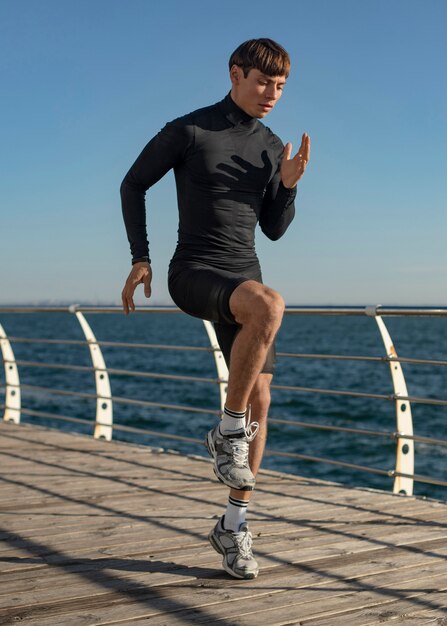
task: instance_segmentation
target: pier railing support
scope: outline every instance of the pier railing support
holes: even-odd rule
[[[16,363],[14,354],[6,333],[0,323],[0,344],[4,363],[6,387],[5,390],[5,411],[3,417],[3,421],[10,421],[19,424],[21,412],[21,400],[20,383],[17,364]]]
[[[382,337],[389,363],[395,397],[395,401],[397,438],[395,472],[410,475],[414,475],[414,441],[404,435],[413,436],[413,428],[411,406],[409,400],[402,400],[398,397],[408,397],[408,392],[401,364],[396,360],[398,356],[387,328],[376,307],[367,307],[366,313],[375,318],[377,324]],[[414,482],[413,478],[395,475],[393,488],[393,492],[412,496]]]
[[[96,421],[94,433],[94,438],[103,438],[110,442],[112,438],[113,418],[113,407],[111,390],[109,378],[105,362],[100,347],[90,326],[82,313],[76,310],[76,306],[72,305],[69,310],[76,315],[88,343],[93,366],[95,371],[96,392],[97,398],[96,417]]]
[[[221,410],[223,412],[226,400],[228,380],[228,369],[222,352],[220,348],[214,328],[211,322],[206,320],[203,320],[204,325],[206,330],[212,347],[214,351],[214,355],[216,366],[219,382]]]

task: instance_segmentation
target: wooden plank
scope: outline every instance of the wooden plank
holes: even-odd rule
[[[89,484],[88,497],[85,486],[79,488],[77,493],[67,495],[48,488],[30,486],[30,489],[39,492],[43,492],[41,496],[27,500],[21,498],[23,502],[22,506],[37,506],[48,507],[48,498],[54,498],[55,504],[51,506],[60,506],[67,501],[84,506],[92,501],[92,505],[106,503],[110,500],[116,501],[119,494],[119,503],[122,508],[126,503],[133,508],[136,499],[143,495],[148,503],[153,504],[151,499],[155,493],[159,496],[157,502],[161,509],[172,509],[172,498],[178,500],[176,507],[188,502],[203,501],[202,490],[212,491],[208,503],[221,508],[227,492],[215,485],[204,485],[200,488],[195,487],[188,489],[183,488],[180,494],[176,490],[168,491],[165,487],[163,490],[150,486],[141,487],[132,492],[124,491],[118,494],[105,492],[103,484],[98,489],[99,493],[95,494],[91,489],[92,480]],[[308,513],[310,518],[323,517],[330,515],[332,521],[338,521],[343,518],[356,519],[371,513],[367,510],[352,512],[345,507],[326,508],[322,505],[314,510],[307,508],[300,509],[298,504],[297,507],[288,507],[287,514],[292,519],[296,510],[297,515]],[[439,516],[440,521],[447,521],[447,506],[444,514],[444,509],[432,511],[434,520]],[[417,502],[416,511],[425,511],[425,518],[430,517],[429,513],[430,509],[423,509],[423,503]],[[279,517],[263,511],[257,515],[275,519]],[[394,505],[390,514],[399,519],[400,515],[395,512],[400,509]],[[407,521],[424,521],[416,516],[410,518],[406,516]],[[10,510],[16,510],[21,508],[14,503]],[[253,510],[256,516],[256,503]],[[79,498],[80,493],[84,496]],[[385,510],[383,515],[388,514]],[[299,515],[298,519],[302,519]]]
[[[385,624],[404,624],[407,626],[422,626],[426,624],[431,624],[434,626],[447,626],[447,605],[442,608],[435,610],[431,610],[415,609],[414,604],[411,600],[403,600],[398,602],[391,602],[385,606],[379,607],[372,607],[358,612],[350,614],[348,618],[345,616],[337,617],[331,620],[330,626],[346,626],[347,622],[351,626],[382,626]],[[315,622],[315,626],[324,626],[325,622],[329,626],[329,622],[321,621],[321,623]]]
[[[355,554],[343,553],[326,555],[320,551],[311,552],[297,551],[294,559],[287,552],[287,560],[281,559],[281,553],[268,554],[263,558],[260,550],[254,550],[264,568],[262,574],[264,575],[271,559],[275,561],[273,566],[268,569],[269,578],[275,568],[282,571],[297,571],[294,567],[298,567],[298,571],[305,565],[309,571],[317,571],[323,568],[328,572],[332,571],[343,563],[352,563],[352,567],[358,570],[365,566],[365,562],[379,563],[385,559],[393,559],[393,563],[402,563],[409,557],[424,561],[432,559],[437,560],[445,558],[445,550],[439,549],[433,553],[434,540],[417,545],[403,546],[400,550],[394,547],[387,549],[366,551]],[[215,568],[220,569],[220,557],[211,550],[203,540],[192,546],[188,546],[183,549],[178,549],[167,554],[157,554],[151,559],[160,558],[165,561],[173,558],[179,567],[191,566],[191,562],[196,565],[206,563]],[[46,560],[50,564],[59,567],[75,562],[76,566],[83,559],[82,555],[77,556],[70,553],[60,554],[55,553],[54,556],[48,556]],[[195,553],[196,548],[204,550],[204,557],[198,559]],[[126,550],[123,554],[123,558],[133,558]],[[441,547],[445,547],[446,543],[443,538],[440,542]],[[97,558],[97,552],[91,551],[92,558]],[[148,553],[144,552],[143,559],[148,557]],[[118,557],[110,557],[110,561]],[[426,549],[427,555],[423,554]],[[261,542],[261,547],[265,548]]]
[[[255,601],[242,603],[228,602],[210,607],[215,623],[226,621],[236,625],[241,624],[245,626],[257,626],[261,623],[265,626],[272,626],[282,622],[289,623],[312,624],[315,614],[319,617],[321,625],[327,624],[332,626],[334,617],[344,614],[345,622],[349,624],[349,615],[361,608],[372,607],[379,605],[385,606],[392,601],[393,585],[382,585],[380,589],[374,589],[366,591],[355,591],[329,595],[320,589],[310,592],[301,589],[296,591],[280,594],[276,597],[257,597]],[[431,602],[430,595],[423,592],[426,585],[425,579],[402,582],[394,593],[407,598],[414,609],[419,603],[423,605]],[[181,619],[188,622],[194,619],[195,624],[207,624],[207,617],[200,614],[200,608],[182,612]],[[149,626],[161,626],[166,624],[166,615],[145,618]],[[101,624],[114,624],[112,620],[104,620]],[[305,618],[313,617],[306,622]],[[444,603],[446,595],[444,592]]]
[[[137,555],[125,553],[122,558],[100,556],[93,552],[90,559],[77,558],[72,555],[49,557],[45,564],[26,567],[27,559],[24,559],[24,564],[21,568],[12,566],[7,578],[14,584],[18,581],[25,581],[28,577],[33,584],[36,577],[59,576],[58,569],[62,567],[65,572],[78,572],[105,567],[110,568],[119,567],[121,563],[126,563],[127,568],[141,568],[151,569],[153,561],[174,562],[180,568],[206,565],[212,570],[220,571],[220,557],[202,541],[188,546],[173,546],[165,554],[159,553],[150,556],[147,552]],[[326,558],[313,554],[313,559],[309,560],[309,554],[301,553],[293,564],[279,566],[274,570],[267,570],[268,559],[262,557],[257,549],[256,555],[262,567],[259,581],[267,574],[272,581],[272,572],[276,572],[272,585],[276,587],[288,583],[282,579],[294,572],[299,572],[305,568],[312,572],[324,569],[328,576],[341,570],[350,574],[361,575],[381,568],[387,570],[398,567],[404,568],[408,564],[415,562],[422,565],[445,558],[445,543],[443,539],[441,545],[436,548],[436,556],[432,555],[432,549],[427,550],[427,543],[412,547],[411,552],[391,548],[378,551],[366,552],[360,555],[348,554]],[[227,583],[232,582],[229,577]],[[430,546],[435,545],[431,541]],[[426,548],[427,554],[423,553]]]
[[[92,491],[101,493],[103,499],[111,501],[115,498],[124,499],[131,498],[138,494],[140,490],[145,490],[154,492],[157,491],[157,487],[150,485],[140,486],[142,485],[123,485],[122,487],[118,487],[118,493],[104,493],[104,486],[100,483],[96,483],[96,490],[95,487],[95,483],[91,481],[86,481]],[[203,490],[211,488],[206,482],[201,487],[189,485],[189,489],[182,485],[182,493],[190,494],[191,499],[196,494]],[[169,502],[170,497],[178,497],[177,490],[179,489],[177,484],[168,489],[166,484],[162,487],[166,495],[166,503]],[[340,516],[347,515],[351,515],[349,508],[340,506],[338,507],[334,507],[333,511],[334,519],[336,519],[336,512]],[[73,497],[78,493],[84,494],[86,488],[82,486],[77,487],[72,485],[72,491]],[[40,503],[44,506],[45,500],[38,497],[32,500],[26,502],[29,504],[36,504]],[[23,487],[39,491],[40,488],[46,492],[49,490],[43,487],[29,485]],[[58,493],[53,489],[53,495],[56,500],[59,498],[63,498],[63,494]],[[300,512],[300,506],[291,508],[289,505],[290,513],[291,514],[295,511]],[[302,513],[304,513],[312,510],[308,507],[301,507]],[[429,506],[419,508],[419,510],[429,511],[431,506]],[[390,508],[396,510],[397,503],[390,503]],[[368,509],[364,509],[364,514],[373,513]],[[216,495],[218,493],[222,494],[224,490],[222,489],[215,491]],[[439,513],[442,517],[444,510],[440,508]],[[73,478],[72,480],[67,482],[67,486],[72,484]],[[161,507],[170,505],[163,505],[163,499],[160,503]],[[317,509],[324,506],[325,503],[321,503]],[[419,507],[420,503],[419,501],[414,506]],[[277,517],[269,512],[272,518]],[[403,505],[401,505],[402,509],[402,515],[405,511],[403,509]],[[361,515],[362,511],[354,513]],[[12,509],[16,508],[16,505],[12,505]],[[446,515],[447,518],[447,507],[445,507]],[[406,508],[407,512],[412,508]],[[256,507],[256,500],[253,506]],[[277,495],[275,499],[279,499]],[[408,507],[410,503],[406,503]],[[382,512],[387,514],[387,511]]]
[[[185,567],[185,563],[182,561],[181,560],[182,565],[177,561],[179,567]],[[415,558],[415,555],[412,555],[408,556],[407,554],[407,561],[409,557],[410,558]],[[378,564],[374,562],[373,567],[377,568]],[[349,562],[349,558],[348,560],[345,556],[345,560],[346,560]],[[394,565],[395,564],[391,563],[391,566],[394,567]],[[402,563],[402,567],[404,565],[403,561]],[[97,566],[101,564],[97,563]],[[63,567],[63,568],[65,572],[65,567]],[[138,567],[138,563],[136,566]],[[230,578],[230,582],[232,582],[231,580]],[[63,565],[63,564],[64,563],[60,564]],[[148,565],[150,565],[149,562]],[[289,574],[288,574],[289,576],[291,575]],[[348,564],[349,567],[349,563]]]
[[[93,597],[84,597],[51,604],[14,609],[14,615],[21,618],[45,615],[45,626],[52,626],[62,622],[66,626],[83,623],[88,618],[91,624],[114,624],[144,618],[153,626],[175,623],[176,616],[188,623],[193,622],[200,624],[221,623],[253,625],[281,623],[281,619],[288,619],[288,623],[296,623],[290,618],[299,619],[319,613],[321,618],[325,617],[327,624],[332,624],[332,618],[343,612],[346,616],[364,606],[376,606],[379,602],[386,605],[400,596],[410,598],[413,608],[425,600],[417,600],[418,596],[430,595],[425,592],[427,581],[442,580],[447,583],[445,572],[437,573],[419,572],[398,581],[388,579],[382,573],[378,582],[371,576],[365,590],[360,581],[353,587],[351,581],[334,581],[327,586],[303,585],[293,582],[293,589],[273,592],[264,587],[256,596],[251,589],[248,581],[234,581],[231,595],[217,588],[203,590],[192,595],[190,588],[186,592],[168,587],[148,589],[137,583],[126,588],[122,582],[120,591]],[[11,615],[10,611],[3,614]]]
[[[292,525],[288,527],[283,525],[278,526],[254,521],[251,526],[255,531],[255,540],[260,538],[272,544],[272,550],[277,549],[273,544],[283,541],[308,546],[310,541],[318,541],[322,544],[339,543],[345,535],[356,536],[361,540],[376,537],[380,529],[387,531],[387,525],[373,524],[371,531],[370,524],[368,521],[354,525],[347,523],[331,524],[326,526],[315,523],[300,527]],[[76,516],[76,524],[72,523],[66,526],[56,527],[50,521],[46,527],[29,532],[16,531],[10,524],[7,525],[10,530],[21,536],[24,540],[34,537],[44,538],[50,534],[52,544],[56,543],[58,539],[66,540],[69,533],[70,540],[77,536],[81,538],[85,535],[93,537],[106,531],[126,533],[130,538],[136,538],[138,533],[150,528],[149,520],[143,521],[127,519],[125,515],[90,517]],[[199,521],[185,514],[167,516],[166,523],[173,528],[180,527],[188,529],[203,525],[203,532],[213,525],[216,516],[210,511],[206,514],[201,514]],[[164,537],[173,535],[167,532],[158,532],[157,540],[164,541]],[[438,527],[430,523],[426,530],[433,531],[438,531]],[[402,531],[407,531],[404,524]]]
[[[149,538],[150,528],[145,528],[136,530],[131,527],[126,527],[124,532],[119,526],[97,534],[93,533],[86,537],[81,533],[73,537],[62,539],[62,543],[47,538],[45,543],[39,540],[39,548],[33,555],[47,558],[50,555],[57,552],[60,545],[65,553],[75,558],[101,551],[105,554],[112,555],[132,553],[143,548],[143,554],[162,554],[171,549],[177,549],[182,545],[205,541],[207,533],[214,522],[201,519],[191,521],[187,529],[183,528],[182,519],[170,524],[169,533],[163,528],[163,537],[155,534]],[[274,558],[283,555],[287,562],[293,562],[297,555],[309,558],[313,555],[329,557],[352,552],[359,553],[377,551],[385,547],[406,550],[419,550],[413,545],[425,539],[426,533],[423,529],[413,533],[411,541],[400,539],[400,533],[396,530],[395,542],[376,540],[372,532],[367,538],[345,537],[342,532],[334,537],[333,533],[324,537],[310,536],[305,541],[297,540],[293,537],[289,540],[272,538],[254,539],[254,550],[258,555],[267,554]],[[3,558],[14,555],[28,555],[27,548],[30,539],[18,540],[2,553]],[[436,540],[445,541],[446,531],[439,533],[431,533],[430,546]],[[375,532],[381,534],[376,527]]]
[[[126,534],[130,540],[137,540],[140,535],[147,541],[145,534],[148,530],[148,523],[127,521],[119,518],[106,520],[102,518],[90,521],[79,518],[76,525],[71,525],[67,527],[55,528],[50,524],[43,528],[26,533],[20,532],[20,538],[8,546],[10,551],[36,536],[42,541],[48,537],[48,546],[52,545],[56,546],[61,539],[64,543],[65,548],[71,548],[77,537],[86,545],[94,544],[98,538],[106,536],[111,537],[115,534]],[[331,525],[330,530],[313,527],[294,529],[274,535],[261,532],[262,525],[255,525],[259,530],[255,537],[255,544],[259,536],[263,538],[263,545],[268,546],[270,550],[276,553],[292,550],[298,545],[300,549],[307,548],[312,544],[320,546],[331,544],[336,548],[339,543],[344,540],[345,531],[351,535],[355,535],[361,540],[374,538],[370,531],[369,522],[356,524],[354,529],[350,524],[343,523]],[[209,527],[214,523],[212,514],[208,516],[202,515],[199,519],[180,515],[171,515],[169,526],[199,530],[206,533]],[[378,534],[381,529],[387,532],[387,525],[373,524],[374,532]],[[167,550],[160,541],[162,537],[158,534],[156,550]],[[431,526],[434,520],[430,520],[431,531],[437,528],[435,524]],[[148,541],[148,549],[153,549]]]
[[[209,503],[219,507],[226,500],[227,489],[211,481],[200,485],[193,485],[185,483],[163,484],[159,485],[151,483],[139,485],[116,480],[112,485],[119,491],[108,493],[110,487],[107,483],[90,479],[85,480],[69,479],[56,490],[53,485],[27,483],[15,478],[9,479],[13,487],[7,496],[20,494],[20,500],[27,505],[39,505],[46,506],[47,501],[54,498],[56,502],[64,499],[65,491],[69,491],[71,500],[77,501],[81,504],[93,497],[99,497],[106,501],[112,499],[116,500],[119,495],[120,504],[133,499],[137,496],[159,494],[160,508],[172,508],[172,498],[177,498],[180,503],[199,498],[203,501],[203,490],[211,490]],[[423,502],[417,501],[411,514],[411,507],[406,508],[395,503],[384,504],[382,513],[367,507],[353,509],[339,504],[325,503],[301,505],[299,501],[299,494],[295,495],[294,505],[280,495],[275,497],[282,505],[271,511],[258,493],[250,508],[254,515],[262,515],[266,518],[276,519],[280,517],[287,519],[306,519],[306,515],[328,516],[334,521],[345,518],[353,519],[368,516],[399,518],[403,517],[409,521],[418,521],[418,514],[427,517],[430,512],[436,518],[447,520],[447,506],[443,509],[434,509],[424,506]],[[11,511],[21,505],[9,502]],[[82,500],[76,499],[79,495],[83,496]]]
[[[92,570],[97,572],[96,576],[99,581],[103,571],[119,573],[120,578],[132,577],[139,572],[151,572],[151,585],[155,584],[154,568],[165,569],[172,575],[174,569],[179,574],[183,571],[190,572],[198,568],[220,571],[220,557],[214,557],[214,553],[201,544],[192,549],[181,550],[166,557],[161,561],[156,559],[103,559],[99,558],[82,563],[69,564],[69,561],[57,564],[58,571],[48,567],[43,571],[31,573],[26,576],[9,576],[0,586],[0,597],[13,593],[25,594],[28,590],[44,593],[51,587],[52,593],[56,588],[69,586],[80,581],[83,574]],[[312,583],[319,584],[343,573],[343,577],[355,578],[381,572],[396,572],[399,577],[404,571],[407,576],[410,569],[438,565],[439,559],[432,557],[424,557],[419,554],[409,553],[399,558],[399,565],[388,559],[393,555],[387,554],[375,559],[370,558],[358,563],[354,558],[340,559],[327,567],[322,559],[316,563],[300,561],[300,566],[296,571],[298,575],[307,576]],[[273,581],[271,588],[280,589],[289,585],[291,567],[280,578],[276,572],[274,580],[271,573],[263,569],[263,558],[259,559],[261,567],[260,588],[265,584],[261,579],[269,578]],[[447,554],[447,545],[442,555],[445,560]],[[325,570],[316,577],[314,572],[319,572]]]
[[[405,530],[409,528],[409,521],[400,522],[385,517],[381,519],[375,517],[361,516],[349,519],[341,516],[336,522],[325,517],[323,513],[316,513],[305,520],[301,518],[286,520],[278,519],[270,520],[268,516],[259,515],[257,519],[252,519],[257,513],[249,510],[249,520],[255,536],[271,536],[278,535],[285,536],[296,533],[303,537],[310,532],[339,534],[344,531],[349,532],[352,528],[358,535],[367,534],[367,530],[394,529]],[[42,536],[66,531],[82,522],[93,527],[98,523],[98,528],[108,522],[104,516],[91,517],[81,515],[77,509],[73,510],[70,497],[69,504],[59,514],[43,513],[44,521],[33,528],[32,521],[21,517],[6,525],[11,531],[15,530],[25,537],[35,534]],[[183,520],[188,524],[195,519],[214,519],[224,511],[224,502],[218,503],[212,500],[203,505],[204,511],[197,512],[188,499],[177,502],[176,496],[168,507],[158,507],[156,516],[160,519],[172,519],[174,524]],[[145,527],[153,517],[154,493],[149,498],[150,506],[147,506],[145,496],[125,501],[126,507],[111,512],[116,514],[116,521],[112,514],[108,524],[130,524],[134,527]],[[420,515],[412,521],[411,527],[440,532],[447,527],[443,519],[436,519],[431,513],[427,513],[426,520]],[[57,527],[58,515],[68,516]],[[140,515],[131,512],[137,501]],[[98,498],[93,501],[93,506],[99,503],[103,507],[107,506]],[[122,519],[129,512],[127,523]],[[47,510],[48,502],[41,507]],[[76,504],[85,505],[80,499]],[[176,504],[174,512],[172,506],[172,502]],[[75,523],[70,516],[76,517]]]
[[[393,624],[404,624],[410,626],[422,626],[429,623],[439,626],[447,626],[447,592],[431,592],[417,597],[417,602],[413,599],[398,600],[377,606],[372,606],[349,614],[331,618],[331,626],[374,626],[381,626],[388,623]],[[326,626],[327,622],[325,618],[312,618],[302,621],[303,626]],[[424,604],[431,604],[438,604],[440,608],[432,609],[424,609]]]

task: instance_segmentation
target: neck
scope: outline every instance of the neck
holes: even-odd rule
[[[243,107],[238,98],[238,96],[237,92],[233,86],[230,92],[230,94],[231,98],[236,105],[249,116],[252,117],[252,115]]]

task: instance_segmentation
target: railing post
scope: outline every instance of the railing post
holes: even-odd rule
[[[108,373],[100,347],[90,326],[81,312],[76,311],[76,305],[69,306],[69,311],[75,314],[87,339],[93,366],[95,370],[96,393],[97,397],[96,420],[94,434],[94,438],[103,438],[110,442],[112,438],[113,418],[113,409],[111,389]]]
[[[213,350],[219,382],[221,407],[221,411],[223,412],[226,400],[227,387],[228,381],[228,369],[222,352],[220,348],[214,328],[211,322],[206,320],[203,320],[204,325],[208,335]]]
[[[377,307],[367,307],[366,311],[367,315],[374,317],[382,337],[389,363],[394,391],[396,398],[395,402],[397,438],[396,457],[395,471],[401,473],[412,475],[414,474],[414,441],[405,437],[405,435],[413,436],[413,428],[411,406],[409,400],[400,400],[399,396],[407,397],[408,393],[405,379],[400,361],[392,360],[397,358],[397,354],[390,335],[384,322],[377,311]],[[396,475],[394,481],[393,492],[408,495],[413,495],[414,479]]]
[[[20,383],[17,364],[16,365],[14,353],[6,334],[0,323],[0,343],[5,370],[5,379],[6,383],[5,394],[5,411],[3,417],[3,421],[10,421],[19,424],[21,413],[21,398]]]

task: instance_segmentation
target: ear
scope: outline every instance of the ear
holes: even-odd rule
[[[233,86],[237,85],[240,83],[243,73],[242,69],[238,66],[234,64],[231,68],[230,71],[230,78]]]

